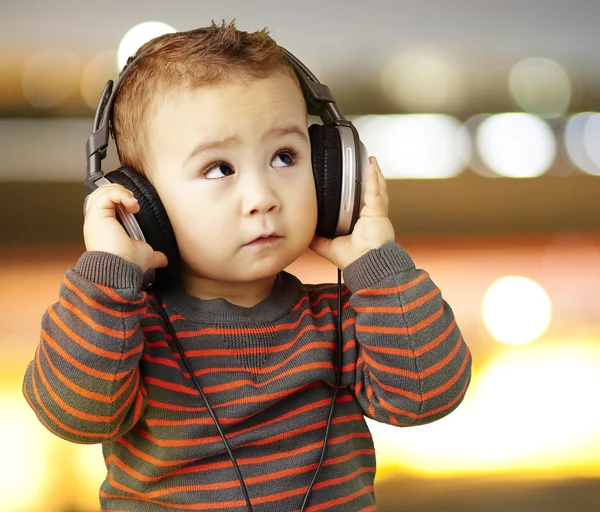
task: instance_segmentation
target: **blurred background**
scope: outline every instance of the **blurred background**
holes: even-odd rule
[[[0,218],[0,412],[0,454],[0,510],[4,512],[98,512],[98,489],[105,473],[100,446],[75,446],[50,435],[37,420],[21,394],[22,377],[38,343],[41,315],[56,299],[62,276],[84,250],[81,233],[85,147],[96,103],[107,78],[115,79],[124,60],[148,39],[166,31],[185,30],[235,18],[239,29],[253,31],[268,26],[275,40],[298,56],[331,89],[345,114],[353,119],[370,153],[377,156],[389,183],[391,217],[400,243],[408,249],[419,267],[427,269],[452,307],[474,356],[473,381],[462,406],[444,420],[414,429],[400,429],[370,422],[377,449],[377,499],[380,512],[600,511],[600,53],[600,2],[596,0],[445,0],[352,2],[305,0],[301,2],[222,0],[194,2],[27,0],[2,2],[0,24]],[[335,268],[309,252],[289,269],[306,282],[335,282]],[[114,152],[109,151],[105,171],[118,167]]]

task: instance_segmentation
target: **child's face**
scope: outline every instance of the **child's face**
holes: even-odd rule
[[[176,90],[155,102],[148,128],[149,148],[151,152],[149,176],[163,202],[174,229],[186,273],[210,281],[249,282],[273,276],[295,260],[306,250],[315,232],[317,217],[316,193],[312,169],[305,102],[298,86],[290,77],[282,73],[274,73],[267,78],[229,81],[212,86]],[[279,236],[270,243],[248,244],[259,237],[273,234]]]

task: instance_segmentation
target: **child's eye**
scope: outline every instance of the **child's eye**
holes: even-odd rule
[[[288,167],[294,164],[297,155],[297,151],[290,149],[284,149],[277,153],[273,159],[272,163],[273,167]]]
[[[231,167],[227,164],[223,162],[212,164],[203,171],[203,176],[208,179],[216,179],[228,176],[234,173]]]

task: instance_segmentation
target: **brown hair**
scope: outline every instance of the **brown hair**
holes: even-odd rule
[[[147,116],[155,96],[177,87],[211,85],[221,81],[240,76],[263,78],[276,71],[283,71],[297,81],[295,73],[284,57],[282,50],[270,36],[266,28],[253,33],[236,30],[235,21],[217,26],[213,21],[210,27],[162,35],[144,44],[128,61],[122,72],[127,68],[136,56],[153,47],[132,69],[120,85],[114,105],[111,130],[117,146],[121,164],[128,166],[147,176],[146,168],[148,164],[147,155]]]

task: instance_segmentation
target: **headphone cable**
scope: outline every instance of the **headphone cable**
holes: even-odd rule
[[[185,355],[183,348],[167,315],[159,301],[154,295],[149,293],[149,300],[155,305],[162,317],[177,348],[183,362],[195,385],[199,391],[206,405],[208,411],[217,429],[233,465],[240,483],[248,511],[253,512],[248,492],[239,467],[230,447],[225,435],[210,404],[199,383],[188,359]],[[304,498],[300,512],[304,512],[306,506],[319,472],[323,463],[330,431],[330,427],[333,416],[339,388],[341,377],[343,357],[342,350],[343,352],[341,328],[342,324],[341,319],[342,315],[341,302],[341,270],[338,268],[337,299],[337,337],[338,341],[337,354],[337,363],[334,392],[329,411],[322,449],[319,462]]]

